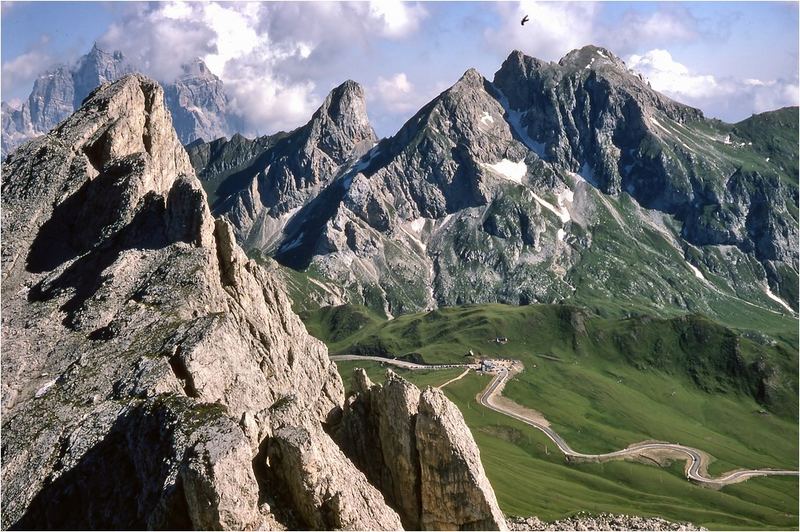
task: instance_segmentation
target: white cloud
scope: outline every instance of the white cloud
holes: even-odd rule
[[[413,110],[416,105],[414,86],[409,82],[405,73],[400,72],[389,78],[378,77],[375,89],[377,96],[385,105],[390,112],[397,113],[401,113]]]
[[[528,54],[546,60],[557,60],[570,51],[588,44],[602,45],[619,55],[625,55],[643,47],[665,46],[678,41],[686,42],[696,39],[700,33],[698,20],[687,10],[680,6],[665,6],[646,14],[632,8],[610,21],[601,16],[603,10],[608,8],[601,2],[557,2],[530,0],[523,0],[515,3],[499,3],[494,5],[504,23],[500,27],[487,29],[484,35],[489,45],[500,51],[506,52],[512,48],[519,49]],[[524,26],[519,23],[526,14],[530,19]]]
[[[378,22],[380,35],[391,38],[402,38],[414,32],[418,29],[420,23],[427,15],[427,11],[418,3],[409,3],[398,0],[376,0],[369,3],[369,8],[368,13],[373,22]]]
[[[593,32],[597,7],[594,2],[561,3],[524,0],[516,4],[497,4],[496,6],[504,22],[498,29],[490,28],[485,31],[485,37],[490,44],[505,51],[515,48],[543,59],[552,60],[558,59],[570,50],[592,43]],[[527,15],[529,20],[523,27],[520,22]]]
[[[628,67],[643,74],[650,82],[654,89],[671,95],[686,96],[692,98],[702,98],[721,94],[730,89],[719,84],[713,75],[702,75],[692,74],[686,66],[674,60],[668,50],[655,49],[649,51],[642,55],[631,55],[627,61]]]
[[[718,78],[710,74],[694,73],[685,65],[675,60],[667,50],[655,49],[640,55],[635,54],[629,57],[627,63],[630,68],[639,72],[648,80],[654,89],[684,103],[702,108],[709,116],[719,116],[731,119],[740,119],[751,113],[757,113],[791,105],[797,105],[800,98],[800,91],[797,79],[790,81],[781,79],[765,80],[750,78],[739,79],[731,78]]]
[[[649,13],[643,13],[631,10],[625,13],[621,20],[615,20],[613,26],[606,25],[597,29],[595,37],[598,41],[603,43],[618,54],[624,55],[644,47],[663,46],[679,42],[687,42],[695,40],[699,36],[698,23],[688,10],[679,6],[668,6],[660,10]]]
[[[43,34],[27,51],[2,64],[2,92],[8,92],[23,86],[30,88],[37,77],[42,74],[56,63],[56,59],[52,55],[45,50],[50,41],[49,36]]]
[[[139,5],[123,20],[114,24],[100,40],[101,46],[108,49],[120,49],[144,67],[146,72],[161,80],[172,80],[180,71],[180,65],[196,57],[202,58],[213,72],[223,80],[234,107],[245,119],[250,133],[291,129],[307,121],[325,96],[324,92],[338,84],[342,62],[355,47],[370,48],[372,38],[400,39],[415,33],[428,12],[419,4],[392,0],[369,3],[328,2],[324,3],[178,2]],[[318,81],[327,77],[337,78],[331,86],[319,86]]]

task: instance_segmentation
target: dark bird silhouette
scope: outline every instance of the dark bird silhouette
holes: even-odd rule
[[[525,15],[521,21],[521,25],[525,26],[524,25],[525,23],[529,21],[529,19],[528,15]]]

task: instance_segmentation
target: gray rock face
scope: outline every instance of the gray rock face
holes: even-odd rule
[[[74,68],[69,72],[74,89],[73,109],[79,109],[83,101],[94,89],[103,84],[112,82],[134,71],[133,67],[121,52],[117,51],[109,53],[100,49],[95,43],[88,54],[80,58]],[[45,131],[51,129],[43,127]]]
[[[439,390],[429,388],[421,395],[415,431],[419,453],[422,491],[422,526],[427,529],[458,529],[468,530],[505,529],[506,525],[498,506],[492,489],[483,471],[477,446],[472,438],[464,435],[466,425],[460,412]]]
[[[426,530],[504,530],[506,525],[480,461],[479,451],[458,409],[441,391],[429,388],[423,392],[389,370],[384,385],[372,385],[363,369],[356,369],[353,376],[356,395],[348,399],[336,436],[345,452],[375,485],[381,486],[388,503],[397,510],[406,528]]]
[[[249,249],[270,251],[295,212],[311,197],[315,196],[339,172],[340,168],[372,147],[377,138],[367,119],[363,89],[351,80],[332,90],[308,123],[294,131],[256,139],[252,141],[237,135],[229,141],[222,140],[207,144],[196,143],[188,147],[191,159],[212,200],[213,211],[230,221],[240,242],[246,242]]]
[[[98,48],[96,43],[89,53],[83,56],[72,66],[62,65],[41,75],[35,82],[31,93],[20,109],[12,109],[5,103],[3,107],[2,139],[2,153],[7,154],[25,141],[45,134],[80,107],[84,99],[98,86],[114,81],[137,70],[120,51],[109,53]],[[173,116],[175,127],[182,142],[187,143],[200,139],[213,139],[230,134],[241,126],[237,118],[228,111],[228,100],[221,80],[212,74],[201,60],[197,60],[184,66],[182,75],[166,86],[167,105]]]
[[[176,132],[182,143],[188,144],[198,139],[206,139],[211,140],[223,137],[240,128],[242,124],[238,124],[228,109],[229,103],[222,81],[209,70],[203,61],[198,59],[183,66],[183,73],[172,83],[165,86],[166,104],[171,111]]]
[[[325,179],[297,180],[289,187],[271,165],[263,181],[243,179],[269,162],[251,156],[239,158],[244,142],[233,142],[228,156],[200,156],[213,148],[197,148],[205,181],[240,190],[233,201],[215,203],[215,210],[237,226],[260,228],[236,234],[246,248],[272,254],[279,263],[336,281],[353,301],[390,315],[451,305],[493,302],[520,304],[568,300],[591,305],[600,294],[659,310],[667,307],[713,314],[720,312],[708,303],[720,297],[742,299],[772,312],[796,312],[798,279],[797,184],[790,158],[759,147],[758,139],[791,136],[793,130],[770,119],[733,125],[705,119],[701,112],[661,96],[606,49],[590,46],[572,52],[557,63],[546,63],[514,51],[489,83],[473,69],[409,120],[394,137],[382,141],[359,160],[328,166]],[[285,138],[264,137],[255,151],[264,152],[279,144],[293,149]],[[702,272],[724,277],[727,287],[721,289]],[[785,143],[796,154],[796,135]]]
[[[273,433],[269,441],[268,455],[275,475],[287,486],[288,496],[293,502],[297,513],[304,525],[313,529],[324,530],[344,529],[349,530],[403,529],[399,517],[392,509],[386,507],[383,496],[347,458],[328,435],[324,433],[318,425],[304,420],[305,416],[294,404],[286,404],[273,411]]]
[[[747,171],[704,148],[709,139],[693,139],[683,124],[704,121],[701,111],[677,103],[650,89],[644,80],[628,72],[623,62],[603,48],[587,47],[570,53],[557,64],[543,63],[515,51],[496,74],[494,84],[508,100],[510,109],[523,113],[522,125],[526,134],[547,146],[547,158],[577,173],[584,166],[592,169],[592,181],[605,193],[616,194],[626,189],[642,206],[673,214],[684,223],[682,236],[693,245],[734,245],[746,252],[753,252],[761,262],[777,260],[796,265],[798,261],[796,224],[785,207],[793,192],[783,184],[775,172]]]
[[[3,359],[3,440],[4,526],[140,528],[151,527],[252,528],[269,518],[257,505],[268,496],[258,484],[251,462],[260,440],[251,441],[235,419],[263,419],[258,414],[288,393],[297,393],[315,424],[339,409],[342,386],[322,344],[307,335],[279,286],[237,248],[225,223],[215,225],[187,157],[172,128],[159,86],[143,77],[130,76],[97,91],[77,113],[51,133],[18,149],[6,162],[3,186],[3,230],[8,237],[3,246],[3,341],[8,350]]]
[[[18,112],[9,116],[13,126],[3,121],[3,154],[7,154],[23,142],[46,133],[79,108],[84,98],[99,85],[113,81],[134,70],[120,52],[108,53],[99,49],[95,44],[89,53],[81,58],[72,68],[62,65],[39,76],[35,82],[31,93]]]
[[[384,501],[384,495],[350,461],[324,429],[340,423],[344,387],[323,344],[308,335],[275,276],[244,256],[227,221],[212,219],[203,190],[174,131],[159,84],[139,75],[130,75],[94,91],[79,110],[50,133],[20,147],[5,160],[2,190],[2,289],[3,311],[2,465],[3,528],[225,529],[290,528],[401,529],[400,517]],[[408,469],[398,469],[395,475],[413,475]],[[413,476],[398,485],[414,484]]]

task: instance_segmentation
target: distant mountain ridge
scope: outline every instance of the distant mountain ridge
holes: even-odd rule
[[[116,80],[138,69],[120,51],[106,52],[94,44],[91,50],[71,66],[61,65],[39,76],[34,83],[31,93],[19,108],[12,108],[7,102],[2,102],[2,153],[6,154],[27,140],[45,134],[79,108],[83,101],[96,87]],[[199,58],[183,66],[183,72],[177,79],[165,84],[165,96],[179,139],[185,144],[200,139],[210,140],[231,134],[241,128],[241,121],[230,112],[228,99],[222,81],[210,71]]]
[[[352,299],[389,315],[449,305],[489,302],[525,303],[570,300],[583,304],[604,305],[609,301],[659,310],[691,310],[718,316],[729,313],[732,306],[755,312],[797,312],[797,173],[797,119],[797,108],[758,116],[734,125],[704,118],[702,112],[661,95],[608,50],[588,45],[551,64],[513,51],[490,82],[471,68],[457,83],[422,108],[393,137],[382,140],[359,159],[356,152],[323,169],[307,166],[307,174],[291,179],[273,167],[278,152],[301,151],[297,132],[248,140],[240,137],[188,149],[205,187],[222,185],[227,199],[216,204],[215,212],[231,221],[241,242],[252,252],[271,255],[284,264],[335,281],[348,291]],[[241,214],[257,212],[269,238],[252,238],[252,217]],[[295,187],[314,182],[299,196]],[[281,189],[282,178],[293,186]]]

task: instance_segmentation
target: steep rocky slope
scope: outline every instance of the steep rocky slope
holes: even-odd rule
[[[776,119],[755,121],[762,135],[782,139],[773,160],[745,122],[734,126],[705,118],[700,111],[660,95],[609,51],[588,45],[551,64],[513,51],[490,83],[473,69],[409,120],[394,137],[383,140],[354,164],[345,161],[305,197],[305,204],[261,239],[238,233],[244,247],[273,255],[280,263],[337,281],[355,301],[391,315],[444,305],[489,302],[529,303],[568,300],[595,305],[608,300],[653,311],[689,310],[722,317],[735,305],[757,312],[797,313],[797,175],[786,161],[796,158],[797,132]],[[215,212],[239,219],[241,206],[219,203]],[[213,181],[222,158],[210,156],[204,179]],[[300,199],[292,189],[286,195],[296,209]],[[269,136],[255,141],[264,145],[277,142]],[[240,190],[253,183],[242,180]]]
[[[2,114],[2,153],[6,154],[27,140],[45,134],[80,107],[87,95],[101,84],[111,82],[137,70],[119,50],[111,53],[102,50],[96,45],[73,65],[61,65],[37,77],[29,97],[16,109],[3,101]],[[228,108],[229,104],[222,81],[209,70],[202,61],[196,60],[183,66],[183,73],[175,80],[166,85],[167,105],[173,117],[174,126],[182,143],[188,143],[200,138],[211,140],[228,134],[241,126]]]
[[[5,160],[2,185],[3,413],[2,417],[3,528],[201,528],[205,529],[296,528],[400,529],[400,518],[384,501],[384,496],[344,455],[324,429],[333,430],[341,418],[343,387],[322,343],[308,336],[275,278],[243,255],[228,224],[211,216],[203,190],[172,127],[161,87],[147,78],[133,74],[93,92],[79,111],[45,136],[23,145]],[[468,436],[462,420],[450,428]]]
[[[211,198],[213,212],[223,216],[230,221],[239,240],[248,248],[268,251],[281,236],[284,229],[301,206],[310,198],[315,196],[335,177],[342,167],[369,150],[377,139],[367,117],[363,88],[354,82],[348,81],[331,91],[307,124],[291,132],[249,140],[239,135],[205,144],[199,142],[187,147],[194,166]]]
[[[481,464],[477,447],[471,437],[460,412],[438,389],[429,388],[423,392],[389,370],[385,384],[373,384],[363,369],[356,369],[353,376],[354,395],[348,398],[337,434],[343,449],[375,485],[380,486],[387,496],[387,502],[397,510],[405,526],[410,529],[469,530],[505,529],[505,523]]]
[[[212,73],[201,59],[197,59],[182,66],[182,74],[173,82],[165,85],[166,104],[171,112],[174,126],[179,139],[184,145],[200,139],[214,140],[229,134],[233,131],[241,129],[241,122],[229,110],[230,103],[221,79]]]

